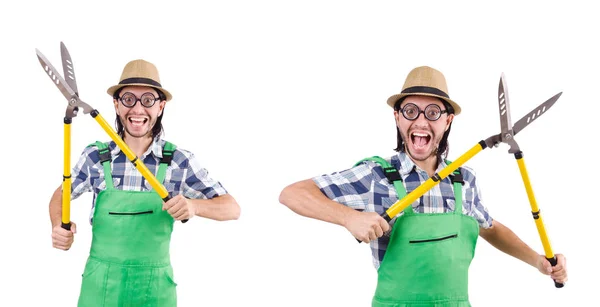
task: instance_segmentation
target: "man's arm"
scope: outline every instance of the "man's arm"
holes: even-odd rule
[[[59,186],[54,192],[51,198],[49,205],[49,215],[52,227],[53,228],[55,227],[53,226],[61,225],[62,215],[62,186]]]
[[[71,185],[71,200],[75,199],[85,192],[92,191],[91,178],[91,172],[98,176],[97,170],[93,168],[95,162],[99,161],[99,157],[96,147],[87,146],[84,150],[72,171],[72,175],[73,181]],[[62,228],[62,183],[55,191],[52,196],[49,205],[49,215],[52,227],[52,239],[53,247],[64,250],[68,250],[72,245],[76,231],[76,224],[70,220],[71,228],[69,231]]]
[[[307,179],[290,185],[284,188],[280,194],[279,201],[297,214],[307,217],[339,225],[348,229],[354,237],[361,241],[368,243],[370,241],[382,236],[384,232],[389,231],[389,224],[380,216],[376,213],[372,212],[360,212],[329,199],[320,190],[313,180]]]
[[[189,199],[195,208],[195,215],[219,221],[236,220],[239,218],[241,209],[236,200],[229,193],[224,195],[218,196],[211,199]]]
[[[280,194],[279,201],[294,212],[300,215],[311,218],[339,225],[344,226],[349,216],[356,213],[357,211],[331,200],[325,196],[311,179],[307,179],[290,185],[284,188]]]
[[[240,207],[234,198],[229,194],[225,194],[211,198],[213,199],[190,199],[180,194],[170,199],[165,203],[163,205],[163,210],[166,210],[174,219],[179,220],[189,219],[195,216],[199,216],[219,221],[234,220],[238,219],[240,215]]]
[[[484,228],[480,228],[480,236],[483,238],[493,246],[499,250],[520,260],[532,266],[537,268],[540,255],[525,243],[511,230],[496,220],[493,219],[492,226],[486,229]]]
[[[543,274],[549,275],[558,282],[563,283],[567,280],[566,259],[562,254],[556,254],[558,264],[552,267],[549,261],[544,256],[539,254],[526,244],[511,230],[496,220],[493,219],[492,226],[486,229],[480,227],[480,236],[497,249],[522,261],[536,268]]]
[[[52,243],[53,247],[58,249],[65,250],[69,250],[74,241],[74,235],[76,232],[76,224],[71,221],[71,229],[69,230],[62,228],[62,186],[59,186],[55,191],[52,196],[49,205],[49,213],[50,219],[52,226]]]
[[[175,196],[165,204],[164,209],[168,211],[175,219],[179,220],[188,219],[194,216],[199,216],[219,221],[236,220],[239,218],[241,209],[234,197],[229,194],[219,181],[209,176],[208,170],[201,165],[193,153],[186,151],[176,151],[173,158],[177,165],[185,165],[186,177],[181,186],[181,191],[175,191]]]

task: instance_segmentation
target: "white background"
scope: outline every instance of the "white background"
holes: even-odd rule
[[[554,253],[567,255],[570,280],[563,289],[555,289],[551,280],[533,268],[504,254],[480,239],[470,271],[470,295],[473,306],[591,306],[596,300],[600,272],[593,249],[598,241],[597,158],[599,61],[598,32],[600,24],[594,10],[581,1],[544,2],[378,1],[197,1],[194,7],[175,1],[21,1],[2,4],[0,61],[3,102],[1,173],[2,200],[1,229],[0,306],[75,306],[91,236],[87,219],[92,200],[89,193],[72,202],[71,217],[79,226],[73,248],[67,252],[52,249],[47,204],[62,175],[64,98],[46,77],[35,55],[36,47],[60,70],[60,40],[66,43],[73,59],[81,98],[97,109],[112,124],[115,116],[106,89],[117,82],[123,67],[130,59],[143,58],[158,65],[163,85],[174,95],[163,118],[168,140],[195,153],[213,177],[219,179],[240,204],[243,212],[238,221],[220,222],[197,218],[184,225],[177,222],[172,241],[172,258],[181,306],[369,306],[377,282],[368,246],[359,244],[344,228],[297,216],[277,201],[281,189],[295,181],[343,169],[370,155],[391,156],[396,138],[391,108],[385,104],[387,97],[400,91],[406,75],[415,66],[428,65],[445,72],[451,96],[464,110],[455,120],[450,138],[450,159],[456,159],[479,141],[500,131],[496,97],[500,73],[506,74],[513,122],[558,92],[564,92],[555,107],[517,136]],[[543,253],[517,165],[506,144],[494,149],[486,149],[466,163],[477,171],[489,212],[539,252]],[[86,144],[109,138],[88,115],[73,119],[72,164]]]

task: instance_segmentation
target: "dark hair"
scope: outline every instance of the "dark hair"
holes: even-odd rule
[[[451,123],[441,139],[439,145],[437,149],[438,164],[441,159],[446,159],[447,155],[449,151],[448,137],[450,133],[452,124]],[[397,146],[394,150],[398,152],[404,152],[405,150],[404,141],[398,127],[396,124],[397,136]],[[439,99],[443,104],[448,112],[448,114],[454,114],[455,112],[453,107],[449,103],[442,99]],[[403,101],[408,95],[399,99],[394,105],[394,110],[400,113],[400,106]]]
[[[154,126],[151,128],[152,137],[155,138],[161,135],[164,131],[162,124],[162,120],[164,113],[164,107],[160,115],[158,116]],[[117,134],[122,138],[124,138],[124,127],[122,123],[118,114],[116,116],[115,125],[117,130]],[[161,101],[166,100],[166,95],[161,91],[155,88]],[[121,87],[114,92],[113,97],[115,99],[119,99],[119,95],[123,87]]]

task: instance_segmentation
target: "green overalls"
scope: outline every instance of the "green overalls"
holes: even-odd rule
[[[372,302],[372,307],[470,307],[468,296],[468,269],[473,258],[479,233],[479,223],[472,217],[462,214],[462,177],[458,169],[452,176],[455,199],[455,211],[439,214],[415,213],[411,205],[404,210],[402,216],[398,217],[393,227],[387,249],[378,271],[378,283]],[[393,183],[400,199],[407,195],[400,176],[395,176]],[[397,173],[396,169],[383,159],[375,157],[368,159],[379,163],[387,171],[392,170]]]
[[[97,142],[104,171],[106,189],[98,193],[93,218],[91,251],[84,270],[78,306],[110,307],[117,306],[171,307],[177,305],[176,290],[170,259],[169,247],[174,220],[167,212],[162,210],[162,198],[154,191],[123,191],[114,188],[111,173],[110,153],[105,143]],[[162,183],[175,146],[169,143],[163,148],[163,156],[156,177],[158,181]]]

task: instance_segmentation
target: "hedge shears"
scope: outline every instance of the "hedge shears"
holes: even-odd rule
[[[110,126],[98,111],[80,99],[77,86],[74,70],[74,66],[69,53],[64,43],[61,41],[61,53],[63,70],[65,78],[64,79],[46,58],[36,47],[36,53],[39,61],[44,70],[53,82],[58,88],[67,100],[68,104],[65,112],[64,123],[64,163],[62,189],[62,208],[61,227],[67,230],[71,229],[70,212],[71,190],[71,168],[70,164],[71,148],[71,127],[72,119],[77,116],[80,110],[85,114],[90,114],[123,152],[163,200],[165,202],[171,199],[166,189],[149,170],[145,165],[133,152],[126,144],[123,140]],[[181,222],[186,223],[187,219]]]
[[[390,222],[392,218],[396,216],[415,201],[470,159],[481,151],[486,148],[498,147],[500,143],[507,143],[510,147],[508,152],[515,155],[529,200],[531,207],[533,216],[545,253],[546,258],[554,267],[558,262],[551,248],[540,212],[535,199],[523,158],[523,154],[518,145],[514,137],[518,133],[551,108],[562,94],[562,92],[555,95],[534,109],[511,126],[510,110],[506,82],[504,74],[502,74],[500,80],[498,92],[498,105],[500,117],[501,128],[501,132],[486,139],[481,141],[457,159],[445,167],[440,172],[436,173],[414,190],[395,203],[383,213],[381,215],[386,221]],[[555,286],[560,289],[564,284],[555,282]]]

